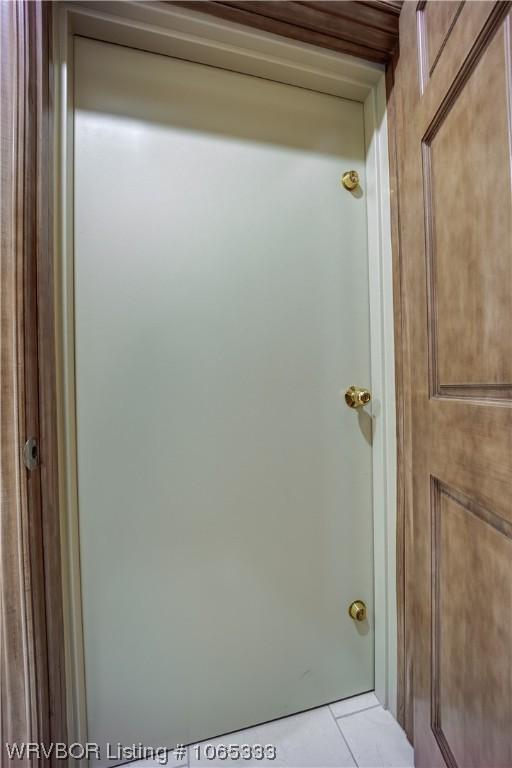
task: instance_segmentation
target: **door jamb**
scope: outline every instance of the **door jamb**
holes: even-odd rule
[[[56,354],[59,448],[59,477],[67,686],[67,720],[70,741],[87,742],[79,563],[72,300],[73,278],[72,256],[73,124],[73,36],[79,35],[221,67],[362,102],[365,126],[370,316],[372,416],[374,427],[373,452],[375,691],[379,701],[397,715],[396,502],[396,433],[393,290],[385,72],[382,66],[345,55],[327,52],[306,44],[290,42],[272,34],[253,30],[192,11],[153,2],[77,2],[55,4],[54,44],[55,76],[55,238]]]

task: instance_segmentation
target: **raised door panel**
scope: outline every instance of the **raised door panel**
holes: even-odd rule
[[[440,117],[436,115],[423,144],[427,249],[427,263],[430,279],[429,304],[430,313],[432,394],[448,396],[508,398],[512,396],[512,336],[502,318],[512,314],[512,261],[510,257],[512,238],[510,148],[510,106],[507,95],[510,86],[509,25],[508,19],[496,34],[462,87],[456,82],[446,101],[447,105]]]
[[[429,0],[425,4],[422,10],[423,33],[425,38],[427,59],[426,64],[427,71],[431,74],[435,67],[452,29],[464,3],[459,0],[455,0],[448,2],[436,2]]]
[[[509,735],[512,719],[512,700],[509,670],[503,664],[509,657],[512,644],[512,582],[510,578],[510,563],[512,559],[512,525],[490,510],[455,489],[432,479],[432,518],[433,540],[432,557],[433,603],[432,726],[436,739],[448,766],[455,768],[503,767],[512,765],[512,740]]]

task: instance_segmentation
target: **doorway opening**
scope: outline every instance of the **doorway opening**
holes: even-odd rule
[[[144,9],[144,24],[131,4],[123,4],[116,16],[66,5],[59,10],[60,186],[61,381],[64,395],[60,417],[64,511],[68,667],[71,671],[69,726],[76,737],[125,739],[131,716],[139,719],[140,695],[148,685],[144,709],[155,707],[144,740],[196,741],[375,688],[381,703],[395,708],[396,648],[394,617],[394,378],[384,75],[378,67],[208,22],[189,11]],[[350,411],[343,393],[352,384],[367,386],[373,395],[370,408]],[[368,604],[367,620],[356,623],[347,610],[356,599]],[[350,192],[339,183],[346,170],[357,170],[362,184]],[[147,656],[140,669],[126,674],[135,648]],[[176,730],[164,735],[158,712],[171,719]],[[268,694],[277,674],[282,697]],[[244,675],[259,689],[248,699]],[[99,640],[113,618],[110,644]],[[205,645],[202,624],[214,639]],[[229,695],[218,701],[229,679]]]

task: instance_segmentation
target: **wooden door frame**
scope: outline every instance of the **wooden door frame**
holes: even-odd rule
[[[393,283],[395,362],[397,468],[396,525],[396,584],[397,606],[397,718],[412,744],[414,736],[413,707],[413,595],[414,561],[412,487],[412,438],[411,434],[412,412],[411,368],[405,275],[401,248],[399,194],[400,187],[399,144],[403,136],[403,128],[399,124],[399,114],[397,101],[403,73],[398,70],[399,51],[397,50],[388,65],[386,71],[386,84],[388,113],[391,229],[393,260]]]
[[[19,265],[33,263],[23,271],[24,315],[17,304],[9,325],[2,325],[2,343],[6,334],[14,334],[13,359],[32,356],[24,368],[2,365],[2,394],[12,381],[10,424],[2,433],[2,445],[6,452],[16,447],[10,485],[5,484],[7,498],[14,501],[31,540],[30,558],[39,563],[39,578],[22,586],[39,608],[39,623],[20,634],[19,643],[33,642],[45,649],[30,695],[31,702],[46,678],[48,692],[40,710],[41,740],[81,740],[84,736],[85,703],[81,686],[67,687],[75,669],[81,646],[80,622],[76,623],[76,598],[80,587],[77,573],[69,570],[69,546],[76,546],[76,529],[70,529],[58,509],[65,509],[76,492],[74,471],[69,472],[70,447],[61,406],[69,395],[63,371],[67,352],[59,306],[71,275],[61,273],[61,256],[71,236],[63,211],[70,194],[68,167],[69,136],[67,75],[64,66],[69,36],[73,32],[180,56],[199,61],[275,79],[358,100],[364,103],[369,169],[369,251],[378,256],[370,287],[373,310],[372,388],[381,402],[382,429],[378,438],[380,484],[374,500],[380,512],[376,527],[378,568],[377,590],[381,593],[376,620],[382,630],[376,684],[381,698],[407,724],[407,657],[405,653],[404,526],[407,495],[405,448],[404,367],[402,357],[403,327],[396,190],[397,170],[394,158],[395,114],[388,75],[389,165],[384,69],[348,56],[321,52],[311,46],[288,42],[273,35],[245,30],[240,25],[208,20],[202,14],[176,9],[143,8],[132,3],[78,3],[54,7],[53,44],[48,40],[53,3],[17,4],[29,18],[28,5],[39,18],[30,35],[16,40],[18,55],[30,58],[33,49],[39,51],[34,71],[39,97],[32,100],[27,80],[18,88],[28,113],[38,127],[38,163],[20,179],[20,192],[39,201],[36,214],[40,247],[24,249]],[[20,448],[29,430],[40,437],[41,466],[36,470],[40,489],[28,511],[26,490],[31,480],[20,463]],[[2,282],[3,302],[5,307],[21,288]],[[22,424],[19,413],[38,413],[33,431]],[[392,640],[395,609],[398,615],[398,658]],[[398,457],[395,446],[395,385],[397,393]],[[398,690],[387,690],[386,676],[396,677]],[[2,576],[16,564],[6,558],[2,564]],[[398,503],[396,507],[395,465],[398,458]],[[396,370],[393,361],[393,326],[397,353]],[[51,194],[53,173],[57,184],[55,197]],[[37,348],[26,343],[37,336]],[[18,384],[32,381],[26,390]],[[393,268],[391,262],[391,238],[393,242]],[[398,579],[395,575],[395,543]],[[388,188],[391,198],[390,221]],[[2,253],[2,278],[5,267]]]
[[[1,161],[2,184],[0,285],[1,317],[1,480],[2,486],[0,572],[1,703],[2,756],[8,743],[65,741],[65,687],[63,655],[63,622],[61,592],[60,522],[57,488],[57,440],[53,306],[53,216],[51,142],[52,93],[50,51],[51,5],[46,3],[2,2]],[[24,463],[23,450],[26,439],[36,437],[38,455],[35,468],[28,470]],[[26,756],[19,765],[50,765],[55,761]]]

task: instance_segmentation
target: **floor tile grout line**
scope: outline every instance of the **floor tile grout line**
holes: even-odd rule
[[[343,740],[347,748],[356,768],[358,768],[358,764],[356,759],[353,753],[343,732],[340,725],[332,712],[329,706],[329,711]]]
[[[383,706],[379,703],[378,704],[372,705],[368,707],[341,715],[337,716],[331,711],[336,720],[340,720],[366,711],[381,707]]]

